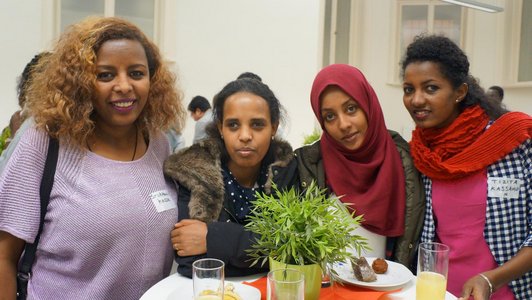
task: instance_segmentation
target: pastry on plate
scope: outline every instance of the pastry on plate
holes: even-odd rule
[[[354,273],[355,277],[360,281],[367,282],[372,282],[377,280],[376,274],[373,270],[369,265],[367,261],[364,257],[359,257],[358,259],[356,258],[352,258],[351,263]]]
[[[382,258],[378,258],[374,260],[372,264],[372,268],[376,274],[383,274],[387,272],[388,266],[388,265],[385,259]]]

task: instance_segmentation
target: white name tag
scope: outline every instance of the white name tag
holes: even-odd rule
[[[515,199],[519,197],[520,188],[523,184],[523,180],[519,179],[498,177],[488,177],[488,197],[496,197],[510,199]]]
[[[150,196],[156,208],[157,212],[161,212],[172,209],[177,207],[176,203],[172,200],[167,190],[162,190],[150,194]]]

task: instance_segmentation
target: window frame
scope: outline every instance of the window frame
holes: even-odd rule
[[[435,6],[450,6],[450,4],[435,0],[398,0],[393,8],[392,17],[394,19],[390,22],[392,37],[391,45],[389,55],[390,62],[396,62],[389,70],[387,81],[388,84],[394,86],[400,86],[401,84],[399,76],[400,72],[401,50],[400,46],[402,33],[402,7],[410,5],[424,5],[428,6],[427,25],[428,33],[432,33],[434,29]],[[467,14],[467,10],[461,8],[460,33],[460,42],[459,46],[464,49],[466,44],[467,26],[468,21]]]
[[[57,40],[61,34],[61,0],[43,0],[42,3],[43,12],[42,41],[46,48],[50,48],[52,42]],[[167,10],[165,9],[167,0],[154,0],[154,15],[153,42],[158,45],[162,44],[165,34],[165,18]],[[104,0],[104,10],[103,15],[106,17],[110,17],[115,15],[115,0]]]
[[[503,52],[506,59],[504,59],[502,82],[504,87],[512,88],[513,87],[532,87],[532,80],[528,81],[518,81],[520,59],[521,29],[523,0],[507,1],[506,3],[505,23],[505,40]]]
[[[338,18],[338,0],[324,0],[321,8],[322,14],[321,21],[322,23],[320,27],[323,31],[320,35],[322,40],[320,52],[321,59],[320,64],[324,67],[331,64],[339,63],[336,54],[337,36],[336,34]],[[349,33],[347,36],[348,53],[347,62],[342,62],[354,64],[360,60],[361,52],[359,45],[362,37],[360,33],[362,25],[363,13],[363,1],[351,1],[349,12],[349,22],[348,27]]]

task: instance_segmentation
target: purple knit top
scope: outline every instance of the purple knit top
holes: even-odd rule
[[[163,134],[151,135],[148,150],[142,158],[131,162],[114,161],[90,152],[61,143],[54,185],[51,192],[50,200],[28,290],[28,299],[138,299],[146,290],[169,274],[173,258],[173,252],[170,240],[170,232],[177,220],[177,196],[175,184],[163,176],[163,162],[170,153],[168,141]],[[48,144],[47,135],[33,127],[25,132],[0,177],[0,229],[28,242],[33,242],[38,231],[40,202],[39,190]]]

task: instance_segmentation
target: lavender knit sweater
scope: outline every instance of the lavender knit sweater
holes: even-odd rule
[[[28,299],[138,299],[151,286],[169,274],[173,257],[169,235],[177,219],[177,202],[176,186],[164,178],[162,168],[163,161],[169,154],[169,145],[163,134],[152,135],[148,149],[143,158],[130,162],[114,161],[61,143],[54,185],[51,194],[43,231],[37,251],[31,280],[28,289]],[[48,137],[42,132],[32,127],[25,132],[0,177],[0,229],[28,242],[33,242],[39,226],[39,187],[47,151]]]

